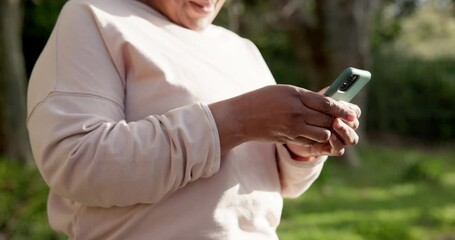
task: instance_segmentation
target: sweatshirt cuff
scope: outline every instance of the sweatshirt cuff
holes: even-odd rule
[[[214,164],[212,172],[218,172],[219,168],[220,168],[221,156],[221,148],[220,139],[216,123],[214,118],[207,104],[201,103],[199,103],[200,107],[202,108],[209,123],[211,134],[213,138],[215,161],[218,164]]]
[[[185,162],[183,168],[185,172],[184,182],[193,181],[199,178],[205,178],[210,177],[219,171],[221,159],[220,141],[215,121],[207,105],[203,103],[193,103],[193,104],[174,109],[159,117],[160,124],[165,128],[169,138],[172,142],[170,145],[172,154],[174,159],[181,158],[181,162]],[[155,116],[151,116],[152,121]]]

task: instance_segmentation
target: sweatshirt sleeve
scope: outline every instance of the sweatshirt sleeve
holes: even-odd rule
[[[287,149],[281,144],[276,144],[277,150],[278,160],[278,165],[282,190],[281,191],[281,195],[286,198],[295,198],[299,196],[305,192],[313,183],[319,176],[322,170],[324,162],[328,158],[325,156],[319,158],[319,159],[309,162],[300,162],[292,159]]]
[[[32,148],[36,163],[43,177],[52,190],[62,197],[91,206],[107,207],[116,206],[126,206],[142,203],[154,204],[170,193],[197,179],[209,177],[218,172],[220,165],[219,139],[214,120],[207,106],[203,104],[197,103],[172,110],[160,115],[150,115],[141,120],[130,122],[125,121],[124,106],[124,81],[111,59],[89,9],[77,1],[69,1],[62,12],[55,29],[46,47],[35,66],[29,85],[28,96],[28,118],[27,123]]]

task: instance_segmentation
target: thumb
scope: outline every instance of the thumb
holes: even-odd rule
[[[322,89],[318,91],[318,93],[323,94],[326,92],[329,87],[330,86],[327,86]]]
[[[332,116],[336,118],[340,118],[347,121],[354,121],[357,115],[354,111],[345,106],[341,103],[329,97],[323,96],[318,93],[310,91],[306,91],[300,90],[300,97],[303,104],[308,107],[319,112],[327,114]]]

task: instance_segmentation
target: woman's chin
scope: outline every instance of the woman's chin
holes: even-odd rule
[[[208,27],[211,25],[212,21],[207,20],[203,19],[205,20],[192,21],[185,24],[184,23],[184,27],[185,27],[192,30],[197,31],[203,31]]]

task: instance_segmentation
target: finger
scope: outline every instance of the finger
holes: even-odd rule
[[[319,94],[314,92],[308,91],[301,91],[301,100],[304,105],[310,108],[330,115],[334,117],[338,117],[343,119],[347,121],[354,121],[357,115],[354,111],[337,101],[333,99]]]
[[[332,148],[329,142],[322,143],[318,143],[316,142],[311,146],[307,146],[299,144],[298,151],[295,147],[296,145],[288,145],[288,147],[290,146],[294,149],[290,149],[295,153],[298,153],[298,155],[310,157],[326,155],[332,155]]]
[[[342,121],[348,126],[354,130],[358,129],[358,128],[360,124],[361,123],[357,120],[359,119],[357,119],[353,121],[347,122],[341,119],[338,119]]]
[[[325,142],[327,143],[317,143],[311,147],[311,156],[332,155],[332,147],[329,142]]]
[[[345,123],[339,119],[335,119],[333,126],[334,131],[335,129],[336,134],[344,145],[354,145],[358,143],[359,139],[359,137],[357,133],[350,127]]]
[[[345,150],[343,142],[340,140],[336,134],[332,134],[329,140],[329,141],[331,148],[330,155],[333,156],[341,156],[344,154]]]
[[[309,125],[326,128],[328,129],[332,128],[333,121],[333,117],[327,114],[325,114],[309,108],[306,108],[305,112],[303,112],[304,118],[304,122]]]
[[[359,106],[355,104],[353,104],[349,102],[343,101],[338,101],[342,104],[350,109],[356,114],[357,118],[360,118],[361,114],[361,110]]]
[[[320,94],[324,94],[327,90],[329,87],[330,86],[327,86],[317,92]]]
[[[303,146],[312,146],[318,143],[319,142],[317,142],[306,137],[300,136],[298,136],[298,137],[292,140],[292,142],[296,143]]]
[[[303,133],[298,136],[307,138],[316,142],[327,142],[331,135],[331,133],[328,129],[314,126],[309,125],[305,124],[301,131]]]

